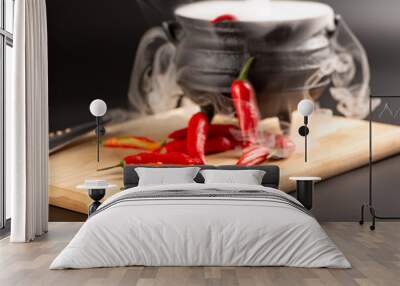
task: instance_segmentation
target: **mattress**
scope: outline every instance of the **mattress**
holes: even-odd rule
[[[107,199],[81,228],[72,240],[51,264],[50,269],[106,267],[114,267],[140,265],[149,266],[277,266],[350,268],[350,264],[343,254],[330,239],[315,219],[296,199],[276,189],[262,186],[230,184],[193,184],[186,184],[147,186],[140,186],[128,189]]]

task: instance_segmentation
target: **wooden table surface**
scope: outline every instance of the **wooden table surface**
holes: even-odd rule
[[[310,118],[309,154],[309,161],[304,164],[304,139],[297,134],[297,129],[302,119],[295,115],[290,134],[297,146],[296,152],[288,159],[267,162],[264,164],[276,164],[281,168],[280,189],[286,192],[294,190],[296,184],[288,178],[292,176],[316,176],[325,179],[364,165],[368,163],[368,122],[340,117],[328,118],[316,115]],[[117,185],[118,189],[107,191],[106,197],[117,192],[122,185],[122,172],[120,168],[97,173],[96,168],[115,164],[126,155],[140,151],[129,149],[119,149],[101,148],[101,164],[97,167],[95,138],[94,132],[83,137],[78,141],[64,149],[50,156],[49,161],[50,168],[49,175],[49,203],[53,205],[79,212],[86,213],[91,201],[85,190],[79,190],[75,187],[86,179],[102,178]],[[106,137],[127,134],[149,137],[156,140],[163,140],[169,132],[185,126],[192,113],[197,112],[197,107],[188,107],[165,112],[165,113],[129,121],[116,125],[107,127]],[[374,160],[378,160],[395,154],[400,153],[400,127],[386,124],[373,123],[373,148]],[[218,154],[207,156],[207,163],[216,165],[235,164],[241,152],[240,149]],[[277,118],[263,120],[262,125],[272,132],[280,132]],[[212,122],[225,123],[236,122],[230,117],[216,116]]]

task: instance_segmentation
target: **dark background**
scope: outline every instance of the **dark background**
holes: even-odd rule
[[[49,54],[49,71],[50,129],[54,130],[73,126],[93,119],[88,111],[88,105],[94,98],[103,98],[110,107],[127,107],[127,94],[130,74],[134,59],[136,47],[144,31],[171,17],[174,9],[178,4],[190,0],[121,0],[117,1],[105,0],[52,0],[47,2]],[[373,0],[344,1],[340,0],[321,1],[332,6],[337,13],[341,14],[366,48],[370,60],[372,75],[371,89],[375,94],[386,95],[396,95],[400,84],[400,18],[397,14],[400,10],[400,2],[396,0],[377,1]],[[321,105],[334,108],[335,103],[328,95],[321,97]],[[160,7],[158,11],[149,5]]]
[[[120,0],[116,1],[106,0],[52,0],[47,2],[49,63],[49,93],[50,127],[51,131],[73,126],[93,119],[88,110],[88,106],[93,99],[100,98],[106,101],[109,107],[127,107],[127,96],[129,80],[134,60],[136,47],[143,33],[150,27],[158,25],[163,21],[171,18],[175,6],[184,1],[158,0]],[[151,8],[146,2],[153,3],[160,8],[159,11]]]

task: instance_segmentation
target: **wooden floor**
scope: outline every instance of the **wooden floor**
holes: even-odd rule
[[[371,232],[366,225],[360,226],[356,223],[329,223],[323,224],[324,228],[354,266],[349,270],[327,269],[311,269],[276,267],[136,267],[78,270],[48,270],[48,266],[54,258],[74,235],[82,224],[81,223],[50,223],[50,230],[48,234],[32,243],[26,244],[10,244],[7,238],[0,241],[0,286],[35,285],[73,286],[78,285],[133,285],[142,286],[165,285],[169,286],[190,285],[241,285],[245,286],[278,285],[369,285],[380,285],[385,286],[400,285],[400,222],[379,222],[376,232]]]

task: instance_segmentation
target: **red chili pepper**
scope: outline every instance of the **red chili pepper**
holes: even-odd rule
[[[208,131],[208,137],[223,136],[235,141],[239,141],[241,140],[240,129],[238,126],[231,124],[209,124]],[[187,135],[187,128],[181,128],[183,129],[176,130],[172,132],[168,135],[168,138],[182,140],[182,139],[186,139]]]
[[[247,80],[250,67],[254,59],[253,56],[247,60],[237,80],[234,80],[231,86],[231,94],[238,119],[243,138],[245,143],[244,146],[252,145],[257,143],[258,141],[257,129],[260,118],[258,107],[256,101],[255,93],[251,83]]]
[[[188,123],[187,138],[186,142],[187,146],[187,151],[189,155],[193,158],[198,159],[201,163],[206,164],[205,155],[205,144],[207,139],[208,129],[208,119],[205,113],[199,112],[192,116]]]
[[[164,151],[167,153],[176,152],[180,152],[187,153],[186,147],[187,146],[186,141],[186,140],[173,140],[167,143],[162,147],[162,151]]]
[[[202,164],[196,159],[192,158],[188,155],[180,152],[163,153],[151,152],[145,152],[126,156],[116,165],[96,170],[99,171],[107,170],[118,167],[123,167],[127,165],[136,164],[168,164],[181,165],[185,165]]]
[[[236,16],[235,16],[231,14],[225,14],[221,15],[217,17],[210,21],[210,22],[214,24],[227,21],[235,21],[237,20]]]
[[[118,148],[126,148],[141,149],[153,151],[158,149],[162,147],[163,143],[162,142],[158,142],[145,137],[134,136],[132,135],[126,135],[128,136],[113,137],[106,140],[105,139],[104,145],[105,147]]]
[[[224,152],[232,149],[236,146],[235,145],[229,138],[222,136],[217,136],[219,137],[214,137],[207,140],[206,142],[205,149],[205,153],[208,154],[212,154]]]
[[[224,152],[233,149],[235,145],[229,138],[222,136],[215,136],[217,137],[212,137],[207,139],[205,146],[205,154],[212,154]],[[166,151],[167,153],[172,152],[180,152],[187,153],[187,147],[186,140],[172,140],[164,145],[162,149]]]
[[[268,156],[270,152],[270,149],[260,145],[254,145],[247,147],[243,152],[236,165],[247,166],[251,166],[259,164],[267,160]]]

